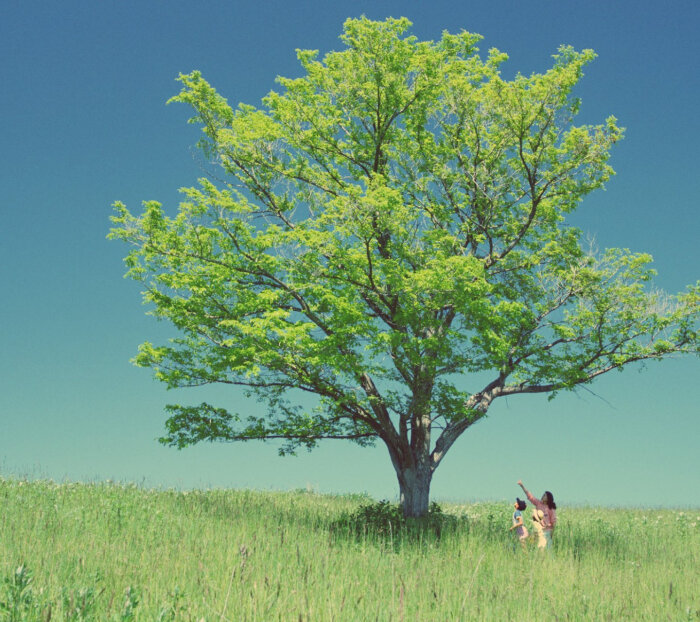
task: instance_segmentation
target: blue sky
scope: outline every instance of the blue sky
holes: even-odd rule
[[[663,9],[658,2],[474,1],[232,2],[38,2],[6,1],[0,25],[0,293],[0,474],[75,480],[123,480],[164,487],[311,488],[323,492],[366,492],[378,498],[395,499],[398,486],[386,452],[331,441],[309,454],[279,459],[274,444],[203,445],[180,451],[159,446],[167,402],[200,403],[202,389],[174,395],[129,362],[142,340],[159,341],[171,333],[144,313],[137,284],[122,278],[125,246],[106,240],[112,203],[120,199],[136,212],[142,200],[157,199],[172,211],[179,201],[178,188],[193,185],[201,174],[196,157],[197,128],[186,125],[189,109],[164,102],[178,91],[177,74],[197,69],[231,102],[257,103],[273,87],[276,75],[299,76],[294,48],[338,49],[343,20],[364,14],[373,19],[406,15],[419,39],[437,39],[443,29],[483,34],[482,51],[495,46],[511,55],[503,73],[544,71],[561,43],[598,52],[577,91],[584,102],[579,122],[598,122],[613,113],[627,129],[625,140],[615,147],[612,163],[618,174],[606,189],[586,199],[573,220],[596,238],[600,247],[619,246],[652,253],[658,273],[655,286],[674,293],[700,278],[700,173],[697,159],[700,44],[696,30],[700,14],[698,2],[680,0]],[[499,403],[457,442],[432,480],[435,500],[506,499],[520,492],[515,483],[519,477],[535,492],[551,489],[560,504],[699,506],[700,361],[686,357],[602,377],[592,388],[548,402],[544,396],[523,396]],[[256,413],[260,407],[226,388],[206,389],[207,400]]]

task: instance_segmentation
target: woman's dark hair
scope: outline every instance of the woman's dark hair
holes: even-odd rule
[[[526,509],[527,505],[526,502],[518,498],[516,498],[517,505],[517,509],[521,511],[525,509]]]
[[[549,509],[556,509],[557,507],[552,494],[550,491],[545,491],[542,499],[547,505]]]

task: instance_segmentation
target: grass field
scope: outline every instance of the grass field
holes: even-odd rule
[[[298,492],[283,493],[217,490],[186,492],[147,490],[131,485],[36,482],[0,478],[0,620],[71,620],[314,621],[593,620],[700,620],[700,511],[560,508],[553,554],[517,550],[508,531],[512,507],[508,502],[464,505],[444,504],[442,529],[414,526],[370,529],[350,517],[371,500],[361,496],[329,496]]]

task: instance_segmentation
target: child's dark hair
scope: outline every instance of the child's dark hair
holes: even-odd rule
[[[552,494],[550,491],[545,491],[543,500],[547,505],[550,509],[556,509],[557,507]]]
[[[526,509],[527,505],[525,501],[518,498],[516,498],[517,508],[517,509],[521,511]]]

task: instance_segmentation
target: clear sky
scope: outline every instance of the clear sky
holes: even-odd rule
[[[627,129],[625,140],[615,147],[612,164],[619,174],[601,191],[586,199],[573,219],[604,247],[619,246],[652,253],[658,273],[655,286],[676,293],[700,277],[700,174],[698,160],[700,83],[698,79],[700,4],[696,0],[652,1],[507,0],[305,1],[35,1],[7,0],[0,23],[0,474],[88,481],[110,479],[160,487],[310,488],[323,492],[366,492],[377,498],[396,499],[398,485],[386,451],[330,441],[313,452],[279,459],[274,443],[209,444],[180,451],[160,446],[166,403],[196,404],[206,398],[215,404],[259,413],[261,407],[227,388],[183,390],[174,396],[129,361],[142,341],[161,342],[170,331],[144,314],[137,284],[122,278],[125,246],[106,240],[112,203],[119,199],[138,212],[141,200],[159,199],[172,213],[179,199],[177,188],[193,185],[201,174],[196,157],[197,128],[185,124],[191,110],[164,102],[178,91],[177,74],[197,69],[231,102],[259,103],[278,75],[299,76],[294,48],[339,49],[343,21],[348,17],[408,16],[419,39],[437,39],[443,29],[483,34],[482,51],[495,46],[511,55],[503,73],[545,71],[560,43],[594,49],[599,54],[576,91],[583,101],[579,122],[599,122],[613,113]],[[537,494],[549,488],[560,504],[700,506],[700,361],[684,357],[605,376],[586,390],[548,402],[545,396],[522,396],[494,403],[489,415],[461,437],[436,473],[432,490],[434,500],[510,499],[520,492],[515,483],[519,477]]]

